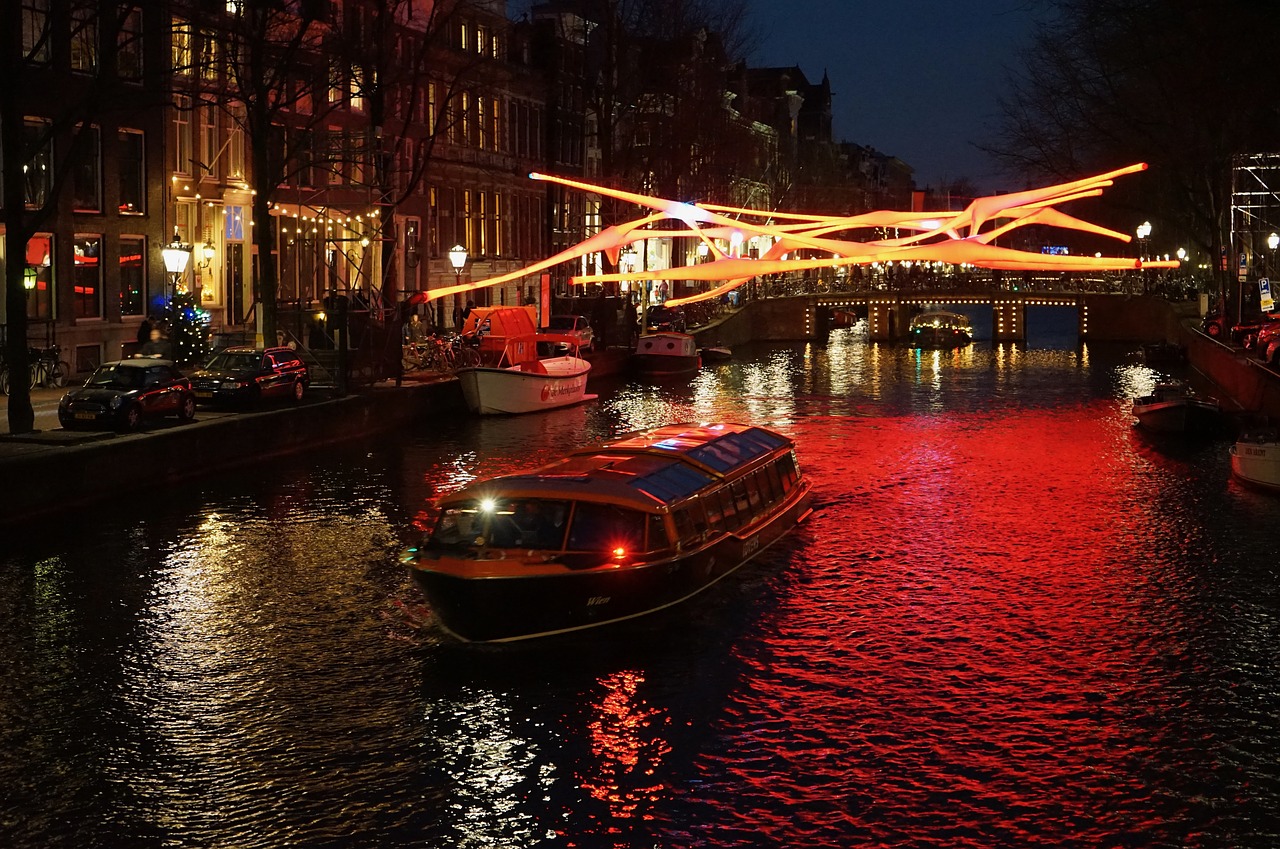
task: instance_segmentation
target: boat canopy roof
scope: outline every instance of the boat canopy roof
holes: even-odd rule
[[[920,313],[912,319],[911,326],[922,326],[967,328],[971,326],[971,320],[965,314],[939,309],[931,309]]]
[[[792,443],[772,430],[737,424],[710,424],[706,425],[675,425],[635,432],[600,446],[582,449],[532,472],[509,475],[473,484],[441,500],[448,504],[483,497],[511,497],[607,501],[649,511],[690,497],[723,478]]]

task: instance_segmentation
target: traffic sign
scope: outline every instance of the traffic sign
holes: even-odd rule
[[[1271,312],[1274,308],[1274,302],[1272,297],[1268,278],[1260,278],[1258,282],[1260,297],[1259,305],[1263,312]]]

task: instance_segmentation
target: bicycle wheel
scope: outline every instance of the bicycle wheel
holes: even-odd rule
[[[70,365],[65,361],[57,361],[49,366],[47,374],[48,385],[54,387],[60,388],[65,386],[67,379],[71,373]]]

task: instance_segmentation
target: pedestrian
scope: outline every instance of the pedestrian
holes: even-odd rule
[[[163,335],[159,328],[154,328],[150,331],[148,343],[144,344],[139,354],[142,357],[149,357],[170,360],[172,359],[172,345]]]
[[[138,328],[136,336],[136,340],[139,345],[144,345],[150,340],[153,327],[152,316],[148,316],[143,319]]]
[[[421,321],[418,313],[412,313],[403,328],[403,343],[406,345],[415,345],[424,341],[427,335],[426,327]]]

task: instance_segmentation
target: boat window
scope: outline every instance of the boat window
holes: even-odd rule
[[[761,468],[756,470],[753,474],[755,481],[755,487],[759,492],[764,504],[771,504],[778,499],[774,483],[768,472],[768,468]]]
[[[489,518],[485,544],[493,547],[553,550],[560,550],[563,546],[565,525],[569,510],[569,502],[537,499],[512,499],[495,501],[488,513]]]
[[[670,548],[671,544],[663,517],[659,514],[648,514],[648,520],[647,551],[655,551]]]
[[[762,471],[767,475],[772,489],[775,494],[775,499],[780,499],[785,495],[786,489],[782,482],[777,462],[769,463]]]
[[[756,472],[742,479],[742,484],[745,488],[747,501],[747,508],[753,516],[758,516],[762,511],[762,507],[765,500],[762,496],[758,482]]]
[[[718,534],[724,531],[724,513],[719,490],[706,494],[702,500],[707,519],[707,528],[713,534]]]
[[[728,487],[720,489],[718,495],[722,506],[725,526],[730,531],[739,529],[744,523],[747,517],[737,512],[735,505],[735,499]]]
[[[748,521],[752,514],[751,502],[748,493],[745,479],[740,479],[733,482],[730,489],[734,503],[735,509],[743,519],[744,524]],[[756,501],[758,505],[758,495]]]
[[[643,513],[610,505],[578,501],[570,527],[567,549],[575,551],[612,551],[620,548],[630,552],[641,550],[644,538],[645,522]]]
[[[673,517],[678,540],[683,544],[689,544],[697,539],[706,529],[705,518],[695,524],[695,513],[702,514],[701,508],[696,511],[690,506],[674,512]]]
[[[797,479],[797,473],[795,461],[793,453],[789,453],[780,457],[777,464],[782,477],[783,485],[785,491],[790,491],[794,485]]]
[[[630,484],[640,490],[654,496],[665,503],[687,497],[711,484],[714,480],[704,473],[681,462],[676,462],[635,480]]]
[[[445,546],[466,546],[483,544],[484,532],[483,528],[484,514],[474,502],[463,505],[456,505],[445,508],[438,518],[431,535],[431,542]]]

